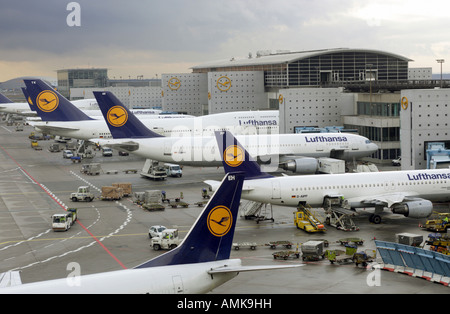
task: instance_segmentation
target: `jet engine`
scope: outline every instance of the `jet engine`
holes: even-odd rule
[[[422,199],[416,199],[418,200],[409,201],[397,204],[392,205],[391,209],[393,213],[398,214],[402,214],[406,217],[415,218],[425,218],[430,216],[432,212],[433,206],[431,201]]]
[[[318,161],[316,158],[304,157],[305,158],[301,158],[290,160],[289,160],[280,164],[280,168],[285,169],[283,170],[293,171],[294,173],[307,174],[313,174],[317,171],[318,167]]]

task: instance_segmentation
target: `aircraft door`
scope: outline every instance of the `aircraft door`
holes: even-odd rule
[[[177,293],[182,293],[184,292],[184,288],[183,284],[182,277],[178,275],[176,275],[172,277],[172,279],[174,287],[174,292]]]
[[[279,180],[273,180],[272,185],[272,199],[280,199],[281,197],[281,191],[280,184]]]
[[[165,140],[164,143],[164,153],[163,151],[164,156],[171,156],[172,154],[172,142],[169,140]]]

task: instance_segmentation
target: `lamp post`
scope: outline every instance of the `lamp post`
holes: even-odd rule
[[[440,62],[440,88],[442,88],[442,81],[443,80],[442,73],[442,64],[446,61],[443,59],[438,59],[436,60],[439,64]]]

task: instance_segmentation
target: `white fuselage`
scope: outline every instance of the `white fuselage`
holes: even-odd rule
[[[0,294],[116,294],[175,294],[179,293],[190,294],[196,294],[209,292],[216,287],[237,276],[238,272],[214,274],[214,277],[207,273],[210,269],[226,266],[241,266],[241,260],[237,259],[231,259],[212,262],[198,263],[122,270],[61,279],[52,280],[21,285],[0,289]]]
[[[266,203],[295,207],[301,202],[305,202],[314,207],[322,207],[325,196],[332,196],[341,195],[347,199],[352,207],[369,207],[370,200],[386,199],[388,203],[400,199],[397,197],[404,196],[421,198],[433,201],[450,201],[450,170],[438,169],[435,170],[395,171],[379,172],[321,175],[292,176],[284,177],[276,177],[265,179],[245,180],[242,195],[243,199]]]
[[[267,134],[278,133],[279,129],[278,120],[278,111],[248,111],[244,112],[238,112],[215,114],[205,116],[197,117],[173,115],[161,115],[147,116],[143,119],[141,115],[137,116],[145,126],[156,133],[166,136],[214,136],[214,131],[219,130],[229,130],[235,134]],[[40,131],[44,131],[48,134],[77,139],[86,140],[99,138],[108,139],[112,138],[110,131],[103,117],[102,119],[97,120],[81,121],[73,122],[39,122],[32,124]]]
[[[26,113],[28,116],[32,113],[37,116],[37,112],[31,111],[29,104],[26,102],[21,103],[10,103],[0,104],[0,113],[19,114]],[[99,109],[97,103],[95,99],[84,99],[80,100],[76,100],[72,101],[72,104],[81,110],[91,111],[96,114],[100,113],[99,115],[101,116],[101,113]]]
[[[263,159],[277,170],[279,163],[294,156],[305,157],[329,157],[333,151],[343,151],[342,158],[350,160],[362,157],[369,156],[379,148],[364,137],[355,134],[333,133],[325,134],[282,134],[236,135],[238,140],[252,156],[267,157]],[[136,155],[146,158],[175,164],[208,167],[222,166],[222,157],[215,137],[211,136],[203,137],[166,137],[146,139],[136,139],[108,140],[100,141],[99,145],[112,147],[122,142],[130,142],[138,144],[138,149],[130,152]],[[312,139],[317,139],[318,135],[323,141],[326,137],[331,140],[318,143]]]

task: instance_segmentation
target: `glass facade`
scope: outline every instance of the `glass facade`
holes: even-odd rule
[[[400,115],[401,103],[374,103],[357,101],[357,114],[360,115],[381,116],[386,117],[399,117]]]
[[[107,69],[100,69],[92,68],[90,69],[77,69],[59,70],[57,71],[58,85],[58,89],[60,93],[66,97],[70,97],[70,88],[74,87],[79,88],[106,87],[108,80],[107,73]]]
[[[193,73],[223,72],[238,71],[265,71],[265,87],[279,88],[311,86],[322,86],[332,84],[354,84],[375,81],[382,83],[393,83],[406,82],[408,78],[408,65],[409,59],[387,53],[369,50],[334,49],[330,50],[272,54],[251,59],[234,64],[234,59],[226,65],[193,67]],[[277,61],[268,65],[268,60],[277,56]]]
[[[392,82],[407,81],[408,77],[408,61],[385,54],[368,52],[348,51],[350,52],[344,52],[324,54],[313,57],[303,59],[290,63],[288,69],[289,86],[316,86],[328,83],[339,82],[360,82],[371,81]]]

